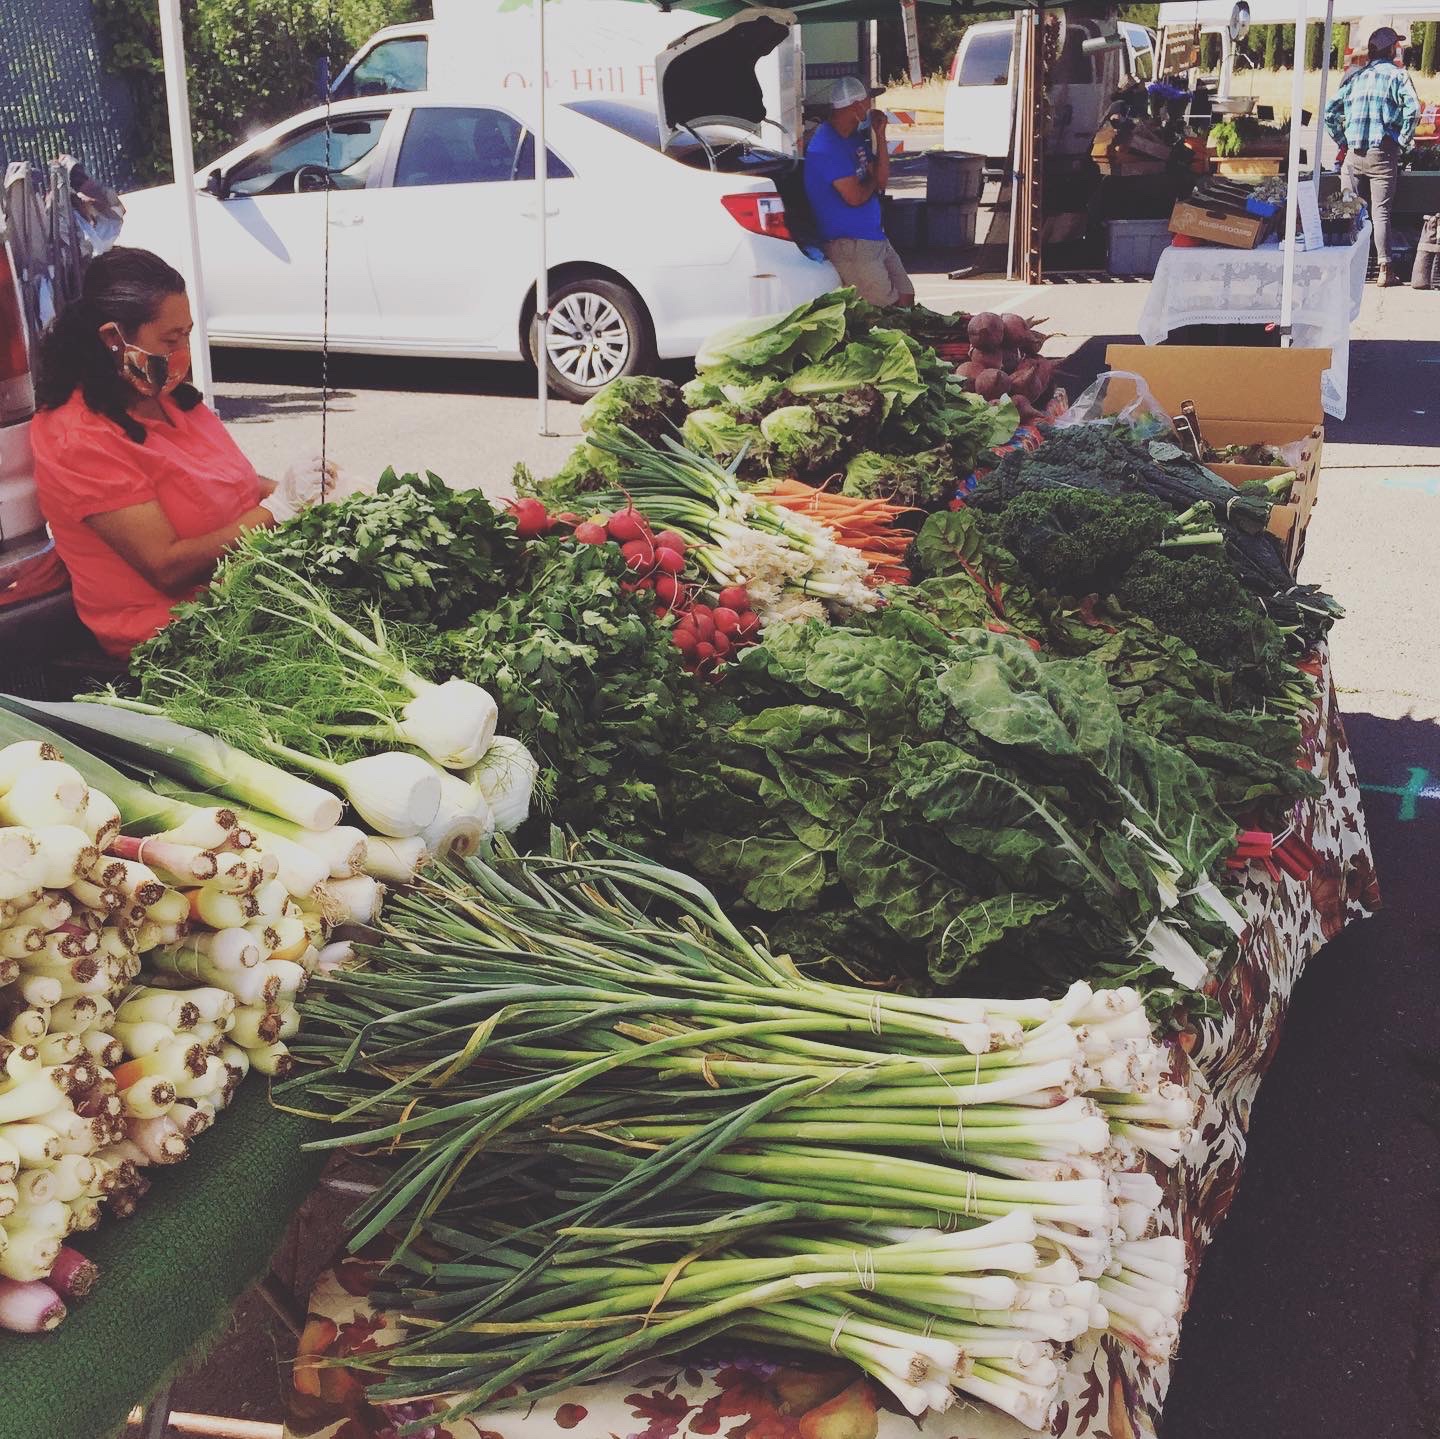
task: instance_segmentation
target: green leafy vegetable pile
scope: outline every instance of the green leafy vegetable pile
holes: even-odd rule
[[[249,536],[208,587],[133,657],[132,669],[145,699],[164,705],[180,695],[249,696],[277,717],[294,708],[283,737],[304,750],[349,757],[345,742],[322,733],[322,719],[380,704],[367,696],[364,675],[336,671],[304,623],[274,604],[250,578],[258,557],[279,558],[296,573],[314,576],[319,597],[336,613],[364,628],[383,627],[387,643],[419,674],[436,682],[453,675],[484,686],[499,705],[501,731],[525,742],[542,765],[538,791],[575,830],[597,829],[630,843],[652,840],[668,752],[694,724],[695,687],[654,613],[654,598],[626,590],[626,564],[617,547],[551,539],[519,542],[512,519],[475,491],[453,493],[439,479],[387,474],[379,493],[309,510],[295,521]],[[256,663],[257,646],[267,655],[262,675]]]
[[[1117,970],[1155,982],[1149,959],[1179,947],[1190,984],[1205,970],[1193,951],[1217,939],[1218,914],[1196,898],[1178,901],[1228,851],[1235,832],[1202,772],[1186,755],[1125,722],[1098,662],[1040,659],[1022,637],[972,628],[950,630],[898,588],[879,615],[829,630],[815,624],[778,627],[736,666],[722,697],[709,699],[706,725],[676,758],[674,832],[693,868],[763,911],[770,934],[805,962],[837,961],[868,979],[918,989],[979,986],[1016,994]]]

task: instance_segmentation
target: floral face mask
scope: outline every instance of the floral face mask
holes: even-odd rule
[[[127,381],[142,395],[153,398],[172,393],[189,375],[191,364],[191,353],[188,339],[165,353],[152,353],[125,341],[118,325],[112,322],[100,328],[101,337],[115,356],[118,369]]]

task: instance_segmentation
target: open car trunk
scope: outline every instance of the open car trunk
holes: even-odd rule
[[[785,42],[796,23],[792,12],[758,7],[711,25],[702,27],[673,41],[656,59],[656,78],[662,149],[670,150],[677,145],[727,143],[749,136],[780,152],[795,150],[794,137],[785,129],[782,116],[767,115],[766,101],[756,66]]]

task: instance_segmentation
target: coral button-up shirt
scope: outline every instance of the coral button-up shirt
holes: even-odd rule
[[[261,501],[260,478],[211,409],[202,403],[185,412],[168,399],[159,401],[172,422],[137,417],[147,433],[143,445],[132,441],[112,420],[89,409],[78,389],[63,406],[35,414],[31,430],[38,500],[71,578],[76,612],[107,652],[121,658],[168,623],[174,607],[200,590],[177,596],[158,590],[86,523],[86,519],[151,501],[158,502],[179,537],[194,538],[233,523]]]

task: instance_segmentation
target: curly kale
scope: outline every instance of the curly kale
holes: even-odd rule
[[[1135,561],[1114,592],[1123,608],[1149,619],[1160,629],[1183,640],[1204,660],[1231,670],[1238,685],[1259,696],[1277,694],[1285,684],[1288,670],[1283,633],[1261,610],[1222,558],[1208,554],[1177,555],[1161,551],[1148,551]]]
[[[1118,499],[1088,490],[1049,489],[1028,491],[1016,497],[1000,513],[995,522],[1001,544],[1018,558],[1031,579],[1053,594],[1079,597],[1113,591],[1136,557],[1160,542],[1172,517],[1168,507],[1139,495]]]

